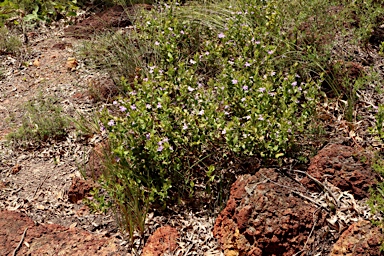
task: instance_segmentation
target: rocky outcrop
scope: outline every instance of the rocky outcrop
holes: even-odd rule
[[[177,247],[177,238],[179,237],[179,233],[176,229],[169,226],[165,226],[158,228],[149,238],[143,250],[142,256],[159,256],[163,255],[167,253],[167,255],[172,253]]]
[[[306,176],[299,181],[295,175],[305,172],[282,173],[272,169],[261,169],[254,175],[241,175],[231,188],[230,197],[225,208],[217,218],[214,229],[214,235],[219,241],[226,256],[249,255],[293,255],[299,253],[310,255],[381,255],[379,250],[383,237],[379,228],[372,226],[363,213],[368,211],[366,204],[355,199],[366,199],[369,195],[369,188],[375,186],[380,178],[371,168],[372,160],[369,154],[350,147],[339,145],[330,145],[322,150],[312,160]],[[321,182],[327,189],[322,190],[317,187]],[[336,208],[333,199],[337,204]]]
[[[378,227],[374,227],[369,221],[362,220],[353,224],[345,231],[343,233],[333,247],[330,256],[355,255],[365,255],[376,256],[383,255],[380,251],[380,246],[383,240],[383,237]]]
[[[307,242],[312,229],[317,230],[317,234],[312,234],[312,239],[323,232],[321,228],[324,223],[324,218],[323,214],[296,194],[292,193],[293,189],[298,187],[295,181],[287,177],[283,176],[278,172],[272,169],[262,169],[253,176],[249,175],[241,176],[232,186],[229,200],[225,209],[221,212],[216,221],[213,232],[225,251],[225,255],[231,256],[240,255],[292,255],[304,249],[305,244],[310,247],[310,242]]]
[[[18,248],[16,255],[93,255],[123,255],[119,250],[119,246],[114,239],[100,236],[72,227],[65,227],[54,224],[43,224],[37,225],[28,217],[24,214],[10,211],[0,211],[0,255],[10,255]],[[20,247],[17,246],[21,241]]]
[[[375,186],[380,178],[379,175],[372,171],[371,164],[371,156],[368,154],[354,148],[337,144],[333,144],[321,150],[315,157],[311,159],[311,163],[308,169],[307,173],[320,181],[326,180],[343,191],[348,191],[352,193],[356,199],[366,198],[370,195],[368,191],[370,187]],[[301,181],[304,185],[313,190],[317,189],[317,184],[307,177],[304,177]]]
[[[68,201],[72,203],[76,203],[81,200],[86,196],[87,196],[92,189],[96,186],[92,181],[88,180],[84,180],[77,177],[73,177],[72,184],[68,191]]]

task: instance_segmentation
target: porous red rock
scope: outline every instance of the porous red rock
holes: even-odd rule
[[[292,255],[302,250],[307,240],[312,228],[314,228],[319,232],[324,222],[324,217],[321,211],[317,211],[317,208],[309,204],[300,197],[292,193],[292,188],[298,188],[297,184],[291,179],[281,175],[280,173],[272,169],[262,169],[254,175],[246,175],[239,177],[237,181],[231,186],[230,197],[225,208],[220,214],[216,220],[214,228],[214,235],[218,240],[226,255]],[[312,238],[317,236],[314,231]],[[318,220],[314,225],[314,219]]]
[[[179,237],[179,233],[176,229],[169,226],[165,226],[158,228],[149,238],[143,250],[142,256],[158,256],[163,255],[166,253],[170,254],[171,253],[177,248],[177,238]]]
[[[94,186],[94,184],[89,180],[84,180],[77,177],[74,177],[72,181],[72,184],[68,191],[68,201],[72,203],[76,203],[80,200],[81,200],[86,196],[87,196]]]
[[[367,153],[361,151],[352,147],[335,144],[333,144],[319,151],[317,155],[311,159],[311,162],[307,172],[308,174],[322,182],[326,179],[329,182],[343,191],[349,191],[354,195],[356,199],[360,199],[368,197],[369,193],[368,191],[371,186],[375,186],[380,178],[378,174],[373,171],[371,167],[371,156]],[[315,190],[317,187],[316,183],[307,177],[305,177],[300,181],[309,188]]]
[[[361,220],[361,221],[354,223],[346,230],[342,234],[338,240],[334,245],[331,252],[330,256],[355,255],[365,255],[376,256],[383,255],[380,251],[380,246],[383,239],[383,235],[378,227],[374,227],[370,222],[365,220]]]

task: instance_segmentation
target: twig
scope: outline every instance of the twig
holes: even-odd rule
[[[294,193],[313,203],[319,207],[324,209],[329,212],[329,208],[328,210],[327,208],[323,206],[319,203],[308,197],[296,191],[291,191]]]
[[[330,189],[318,180],[306,172],[298,170],[292,170],[295,172],[301,173],[306,175],[307,177],[311,179],[316,183],[323,189],[325,190],[331,195],[335,202],[337,207],[340,207],[340,203]]]
[[[44,179],[36,189],[32,197],[32,199],[33,199],[38,191],[46,180],[48,179],[49,175],[46,175],[46,177]]]
[[[26,234],[26,232],[28,228],[28,226],[24,231],[21,239],[18,245],[15,249],[13,253],[13,256],[16,256],[17,251],[19,250],[22,244]]]
[[[266,179],[262,182],[259,183],[265,183],[263,182],[268,181],[277,185],[281,187],[287,188],[288,189],[292,191],[292,193],[294,193],[300,196],[317,205],[318,207],[323,208],[327,211],[329,212],[329,209],[326,208],[319,203],[318,203],[310,198],[304,195],[290,187],[283,185],[273,181],[266,177],[262,174],[261,175]]]

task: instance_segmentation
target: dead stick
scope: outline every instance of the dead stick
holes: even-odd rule
[[[49,176],[50,175],[46,175],[46,177],[44,179],[36,189],[32,198],[33,199],[38,191],[42,186],[45,181],[46,181]]]
[[[316,183],[325,190],[331,195],[335,202],[337,207],[340,207],[340,203],[339,202],[335,196],[327,186],[326,186],[318,180],[306,172],[298,170],[294,170],[292,171],[298,172],[304,174],[314,181]]]
[[[292,193],[296,194],[313,203],[319,207],[324,209],[329,212],[329,209],[326,208],[319,203],[304,195],[296,191],[292,191]]]
[[[26,230],[27,232],[28,226],[24,231],[21,239],[18,245],[14,251],[13,254],[13,256],[16,256],[17,251],[19,250],[22,244],[26,234]]]

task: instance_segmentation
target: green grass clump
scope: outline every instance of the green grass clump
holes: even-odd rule
[[[8,135],[8,140],[16,145],[25,146],[31,144],[40,144],[51,139],[55,140],[59,140],[65,137],[69,123],[69,119],[63,114],[60,106],[58,106],[54,98],[47,98],[45,99],[41,96],[36,99],[28,101],[24,106],[25,112],[22,118],[22,125],[15,131]]]
[[[0,53],[5,54],[3,53],[10,54],[15,54],[19,52],[22,46],[22,43],[20,39],[17,35],[12,34],[6,27],[0,27]]]

